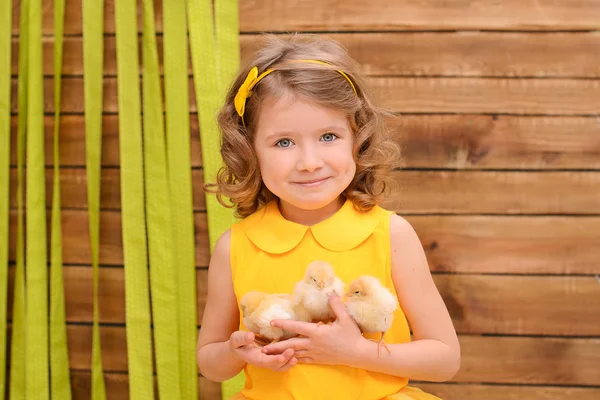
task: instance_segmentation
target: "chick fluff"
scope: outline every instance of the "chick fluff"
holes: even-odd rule
[[[308,265],[304,278],[296,284],[293,296],[293,303],[297,321],[298,320],[309,322],[327,323],[335,320],[335,315],[329,304],[329,296],[333,293],[343,296],[345,284],[336,276],[333,268],[328,262],[317,260]]]
[[[292,332],[284,331],[279,328],[271,326],[271,321],[275,319],[295,319],[295,315],[291,301],[291,296],[287,294],[270,294],[256,291],[252,291],[244,295],[240,302],[240,306],[243,316],[243,320],[245,325],[248,330],[254,333],[256,338],[255,342],[259,344],[264,344],[276,342],[282,339],[287,339],[296,335]]]
[[[384,336],[386,331],[391,327],[393,320],[393,315],[397,307],[397,300],[390,290],[384,287],[377,278],[370,276],[363,276],[351,282],[345,295],[346,301],[346,307],[350,316],[352,316],[363,333],[368,333],[381,332],[381,339],[378,343],[378,357],[380,354],[380,350],[382,346],[391,354],[390,350],[384,342]]]

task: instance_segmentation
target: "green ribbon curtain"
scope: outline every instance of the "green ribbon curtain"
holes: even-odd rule
[[[11,2],[5,0],[0,7],[0,140],[0,261],[0,392],[0,399],[4,398],[6,383],[5,379],[6,373],[6,346],[8,270],[9,224],[10,182],[10,132],[11,126],[10,122],[11,54],[11,39],[12,17]]]
[[[63,39],[65,4],[65,0],[54,0],[54,104],[55,108],[53,138],[53,185],[51,233],[50,312],[50,389],[51,398],[69,400],[71,396],[71,392],[68,353],[65,311],[65,299],[63,277],[62,252],[61,202],[60,187],[60,169],[59,144],[61,92],[63,52]]]
[[[102,17],[104,13],[104,0],[83,0],[82,5],[83,29],[84,99],[87,194],[90,245],[93,276],[93,316],[91,368],[92,372],[91,393],[91,400],[105,400],[106,396],[102,362],[99,326],[98,287],[99,265],[99,237],[100,181],[102,137],[103,68],[104,54],[104,43],[103,39],[104,21]]]

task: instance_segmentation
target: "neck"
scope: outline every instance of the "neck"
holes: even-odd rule
[[[327,205],[318,209],[310,210],[300,208],[286,202],[279,201],[279,208],[283,217],[288,220],[306,226],[312,226],[332,216],[342,207],[344,201],[343,197],[339,197]]]

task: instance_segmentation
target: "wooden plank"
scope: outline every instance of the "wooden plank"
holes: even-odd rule
[[[66,319],[70,322],[92,322],[93,292],[93,269],[89,266],[65,266],[63,274],[64,278],[66,306]],[[101,267],[99,271],[99,319],[100,323],[125,324],[125,284],[124,269],[120,267]],[[206,302],[208,269],[196,269],[197,281],[197,305],[198,311],[197,320],[198,326],[202,319]],[[14,276],[14,267],[10,267],[8,314],[12,320],[12,291]]]
[[[384,33],[355,33],[322,35],[339,41],[347,48],[349,53],[361,66],[364,73],[371,76],[463,76],[596,78],[600,77],[600,36],[591,32],[565,33],[504,33],[477,32]],[[63,75],[83,75],[83,38],[79,36],[68,36],[64,42]],[[106,35],[104,45],[104,74],[116,76],[115,37]],[[251,34],[240,36],[243,63],[261,44],[260,35]],[[53,37],[44,37],[43,42],[44,72],[46,76],[53,76]],[[18,37],[12,39],[12,76],[18,75]],[[160,67],[162,68],[162,35],[157,40]]]
[[[542,274],[600,274],[600,264],[598,260],[598,250],[600,242],[600,217],[525,217],[503,216],[410,216],[406,219],[412,224],[419,236],[426,252],[432,270],[438,272]],[[63,223],[64,263],[69,264],[90,264],[89,238],[86,212],[81,210],[66,210],[62,212]],[[100,263],[106,265],[123,265],[123,258],[121,240],[121,222],[120,213],[116,211],[102,211],[100,221]],[[209,261],[206,213],[195,213],[196,266],[207,266]],[[12,210],[10,224],[10,260],[14,261],[16,222],[16,211]]]
[[[546,335],[585,336],[600,336],[600,288],[595,277],[591,276],[584,277],[562,276],[503,276],[483,275],[434,275],[436,284],[450,312],[457,332],[473,334]]]
[[[106,392],[111,400],[129,400],[129,381],[127,373],[105,373],[104,378],[106,386]],[[91,391],[91,372],[85,371],[80,371],[72,370],[71,374],[72,396],[73,400],[89,400]],[[211,381],[199,375],[198,380],[199,393],[198,400],[221,400],[221,391],[220,383]],[[156,377],[155,379],[155,389],[156,387]]]
[[[548,30],[595,30],[600,19],[600,3],[596,0],[581,0],[574,2],[534,1],[509,0],[501,2],[488,1],[422,2],[376,0],[369,2],[358,0],[349,0],[342,2],[335,0],[311,0],[299,2],[283,2],[275,0],[240,1],[240,32],[277,31],[281,32],[300,31],[440,30]],[[65,34],[82,34],[81,14],[81,0],[71,0],[66,5]],[[114,33],[114,0],[106,0],[105,5],[105,32]],[[44,34],[52,34],[52,3],[44,2],[42,13]],[[19,9],[20,0],[15,0],[13,8],[13,34],[18,33]],[[162,32],[161,1],[155,0],[157,30]],[[141,32],[141,14],[138,6],[138,28]]]
[[[600,339],[552,338],[528,337],[460,336],[462,362],[460,371],[453,380],[457,382],[491,382],[509,384],[563,385],[600,386]]]
[[[542,335],[586,336],[600,336],[600,297],[598,293],[598,283],[594,277],[564,277],[465,275],[435,275],[435,281],[452,317],[457,332],[463,334]],[[88,267],[64,267],[67,321],[80,323],[92,321],[92,269]],[[100,322],[122,325],[125,321],[125,285],[123,268],[101,268],[99,285],[100,309]],[[198,324],[202,319],[207,293],[207,269],[198,269],[197,274]],[[8,301],[9,319],[12,315],[12,302]],[[11,267],[10,284],[12,288],[13,271]]]
[[[466,336],[459,336],[461,345],[462,363],[460,371],[453,381],[458,382],[496,382],[501,384],[570,385],[600,385],[600,339],[580,338],[530,338],[524,337]],[[101,326],[100,330],[105,372],[127,371],[125,328],[120,326]],[[91,326],[77,325],[68,325],[68,332],[71,369],[89,370],[92,338]]]
[[[488,171],[396,171],[394,175],[397,188],[385,203],[385,207],[406,215],[415,214],[501,214],[575,215],[598,214],[600,210],[600,172],[510,172]],[[87,209],[87,192],[81,188],[87,186],[87,176],[84,168],[67,168],[61,170],[61,184],[62,206],[66,209]],[[112,168],[103,168],[101,178],[101,209],[121,209],[120,192],[120,170]],[[202,188],[204,181],[203,170],[192,170],[194,209],[198,211],[206,211],[205,195]],[[16,168],[11,168],[11,206],[16,208]],[[52,188],[53,172],[52,168],[46,168],[46,187]],[[46,205],[51,208],[52,193],[49,189],[46,194]],[[434,193],[444,193],[439,197]]]
[[[542,79],[446,78],[425,78],[371,77],[369,82],[383,106],[395,112],[412,113],[504,113],[524,115],[597,115],[600,96],[600,80]],[[83,77],[63,77],[61,111],[67,113],[83,113]],[[104,99],[103,111],[115,113],[118,111],[117,92],[117,78],[108,77],[103,80]],[[44,78],[45,112],[53,112],[53,78]],[[12,112],[17,113],[17,80],[12,78]],[[196,110],[191,79],[190,81],[190,111]]]
[[[404,115],[391,121],[390,127],[403,149],[403,166],[407,168],[504,169],[600,169],[600,127],[596,117],[535,117],[467,115]],[[85,166],[85,123],[82,115],[67,115],[61,117],[60,146],[61,166]],[[103,115],[103,147],[102,166],[119,166],[118,135],[118,115]],[[202,166],[197,114],[191,114],[191,162],[194,167]],[[53,165],[53,116],[45,116],[46,142],[46,166]],[[11,118],[12,128],[12,165],[16,167],[16,149],[17,115]]]
[[[598,274],[600,270],[598,259],[598,248],[600,248],[600,217],[525,217],[503,216],[408,216],[407,220],[412,224],[419,236],[428,258],[431,270],[442,272],[540,274]]]
[[[597,400],[600,396],[600,388],[565,387],[541,386],[525,386],[478,384],[458,384],[419,382],[411,381],[410,385],[417,387],[427,392],[435,395],[445,400],[478,400],[482,399],[489,400],[547,400],[566,399],[589,400]]]

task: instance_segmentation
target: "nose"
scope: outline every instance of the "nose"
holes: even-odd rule
[[[300,156],[297,163],[297,169],[300,171],[306,171],[311,172],[317,169],[322,167],[324,165],[323,158],[319,150],[315,146],[309,145],[305,145],[302,149]]]

